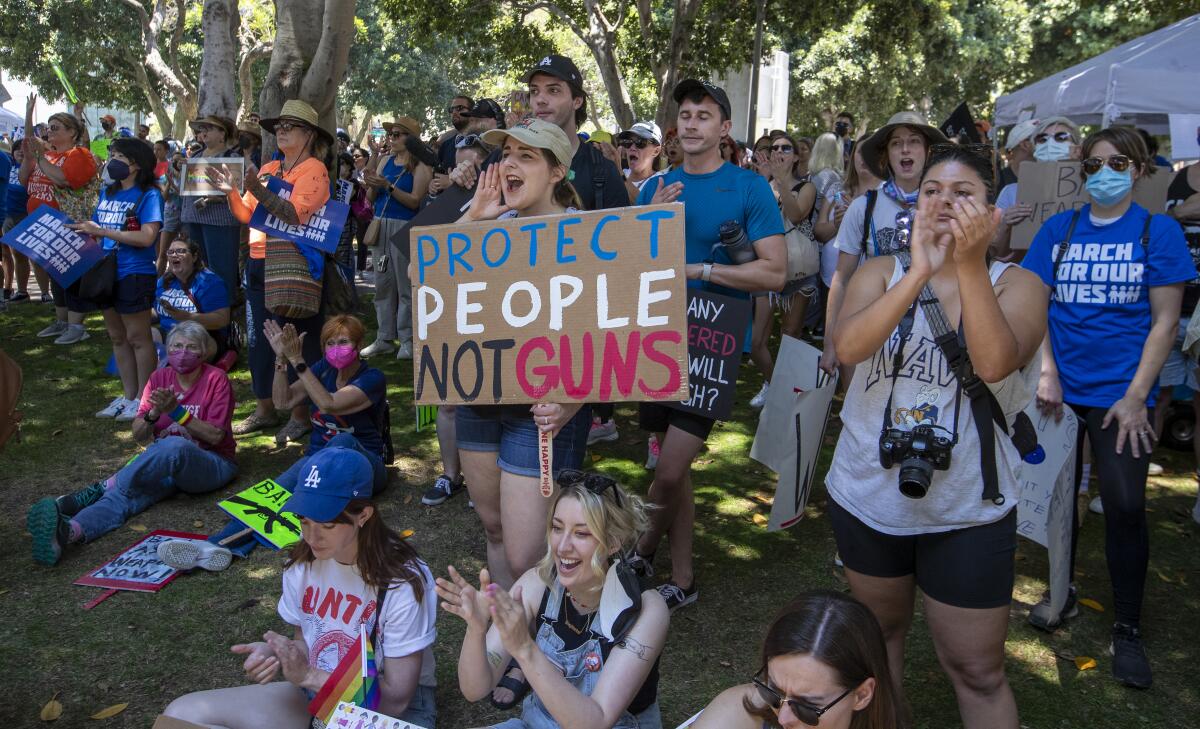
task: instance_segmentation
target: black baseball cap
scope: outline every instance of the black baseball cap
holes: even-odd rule
[[[573,86],[575,90],[582,95],[583,91],[583,83],[581,74],[575,63],[570,59],[564,56],[556,54],[550,54],[543,58],[527,72],[523,79],[523,83],[529,83],[533,76],[540,73],[550,75],[566,81]]]
[[[712,98],[724,112],[726,118],[732,118],[731,104],[725,90],[707,81],[695,79],[685,79],[677,84],[673,92],[673,97],[677,105],[686,96],[697,90]]]
[[[498,128],[505,129],[505,114],[497,102],[489,98],[483,98],[476,102],[472,108],[465,115],[466,117],[477,118],[486,118],[493,119],[497,122]]]

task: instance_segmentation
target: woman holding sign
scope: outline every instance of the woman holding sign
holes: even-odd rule
[[[563,470],[558,479],[560,489],[539,532],[543,555],[536,568],[526,571],[509,591],[492,581],[487,569],[481,570],[478,589],[470,584],[450,565],[448,578],[435,581],[443,609],[463,619],[467,625],[458,664],[459,687],[467,700],[480,701],[496,688],[514,693],[511,701],[492,703],[507,709],[532,690],[522,705],[521,716],[495,725],[492,729],[555,729],[562,726],[615,727],[619,729],[660,729],[662,725],[658,704],[659,660],[667,635],[670,614],[658,591],[645,588],[623,557],[647,526],[646,507],[640,498],[624,491],[613,479],[599,474]],[[525,673],[525,684],[503,674],[510,659]]]
[[[239,194],[223,171],[210,168],[210,182],[226,192],[233,214],[243,223],[248,223],[257,207],[262,204],[275,218],[292,225],[303,225],[329,201],[330,180],[327,162],[335,138],[320,126],[316,111],[305,102],[294,100],[285,103],[278,117],[259,121],[264,130],[274,135],[283,159],[270,161],[260,171],[251,164],[246,165],[243,194]],[[249,257],[246,263],[244,283],[246,302],[248,360],[256,404],[255,412],[234,426],[234,433],[240,435],[261,430],[276,423],[276,411],[271,396],[274,375],[272,350],[263,337],[263,323],[270,319],[282,324],[291,322],[297,330],[305,333],[303,356],[305,362],[314,363],[321,358],[320,333],[324,318],[319,314],[301,319],[292,319],[275,315],[265,307],[265,260],[267,256],[267,233],[251,228],[249,234]],[[309,429],[307,407],[297,406],[291,413],[291,419],[275,437],[278,444],[299,440]],[[276,175],[293,188],[287,200],[266,188],[266,179]]]
[[[201,245],[207,265],[222,278],[230,292],[236,291],[238,280],[238,252],[241,230],[238,220],[231,211],[231,206],[223,196],[212,195],[201,197],[183,197],[180,209],[180,220],[186,228],[188,237]],[[211,158],[243,157],[238,145],[237,128],[232,119],[214,114],[189,122],[196,138],[205,147],[194,157]]]
[[[1153,674],[1140,635],[1140,618],[1149,554],[1149,536],[1145,504],[1146,482],[1155,435],[1149,412],[1155,406],[1158,376],[1175,341],[1185,283],[1198,275],[1179,224],[1168,216],[1151,214],[1133,201],[1134,183],[1155,170],[1140,134],[1129,128],[1116,127],[1092,133],[1081,145],[1082,175],[1092,202],[1077,211],[1065,211],[1044,222],[1022,264],[1038,276],[1051,296],[1048,337],[1042,349],[1043,366],[1037,396],[1040,409],[1055,414],[1068,405],[1079,419],[1079,439],[1088,438],[1098,474],[1105,523],[1107,561],[1114,593],[1115,623],[1112,630],[1113,678],[1130,687],[1149,688]],[[1043,615],[1040,624],[1031,612],[1031,623],[1051,631],[1068,615]],[[1079,488],[1081,447],[1076,452],[1076,492]]]
[[[905,639],[911,624],[916,589],[923,593],[924,613],[941,663],[954,688],[963,725],[968,728],[1018,729],[1017,707],[1004,670],[1016,546],[1017,467],[1022,458],[1009,435],[1012,420],[1032,399],[1037,369],[1032,363],[1045,332],[1046,293],[1035,277],[1013,265],[990,261],[987,251],[1000,213],[986,204],[993,184],[990,160],[957,145],[932,145],[929,162],[915,187],[916,209],[910,237],[911,258],[902,254],[869,258],[850,280],[835,332],[836,351],[842,362],[857,365],[842,408],[843,427],[827,478],[832,526],[853,596],[868,606],[882,624],[896,693],[901,696]],[[964,366],[959,355],[964,346],[970,361]],[[910,234],[906,226],[897,220],[898,233]]]

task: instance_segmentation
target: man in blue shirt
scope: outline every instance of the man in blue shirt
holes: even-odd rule
[[[682,201],[685,207],[686,271],[688,286],[747,299],[751,292],[780,290],[785,283],[787,263],[783,220],[767,180],[754,172],[726,163],[720,155],[720,141],[731,129],[731,106],[725,91],[705,81],[690,79],[679,83],[672,94],[679,107],[676,127],[684,157],[682,165],[643,187],[637,204],[655,204]],[[715,421],[656,403],[641,403],[639,410],[641,427],[659,435],[660,455],[648,498],[657,508],[651,510],[651,525],[630,557],[634,567],[650,573],[654,554],[664,533],[668,536],[672,568],[671,580],[658,588],[672,611],[695,601],[698,595],[692,569],[692,535],[695,515],[690,470]],[[738,222],[753,245],[758,260],[734,266],[723,250],[712,251],[719,240],[719,225],[730,220]]]

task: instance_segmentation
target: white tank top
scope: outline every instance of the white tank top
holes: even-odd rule
[[[882,349],[856,368],[841,411],[843,426],[826,480],[827,490],[838,504],[874,530],[898,536],[946,531],[995,522],[1017,505],[1019,455],[1009,436],[995,427],[998,483],[1005,500],[1001,506],[983,500],[979,439],[966,392],[958,399],[958,443],[953,449],[949,470],[935,470],[926,496],[920,499],[907,498],[898,489],[899,465],[885,471],[880,464],[878,446],[884,411],[890,392],[892,396],[889,427],[907,430],[918,424],[938,425],[954,432],[958,382],[935,340],[921,307],[917,305],[910,335],[903,353],[903,363],[892,390],[892,365],[900,335],[894,330]],[[1034,395],[1040,371],[1040,356],[999,383],[989,384],[1011,426],[1013,416],[1025,408]],[[1011,263],[992,263],[989,276],[993,286]],[[898,259],[888,289],[896,285],[905,274]]]

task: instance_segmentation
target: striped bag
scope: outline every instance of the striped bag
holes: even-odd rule
[[[265,305],[268,310],[280,317],[302,319],[316,315],[321,310],[322,282],[315,281],[310,274],[307,261],[293,242],[283,239],[267,238],[264,271]]]

